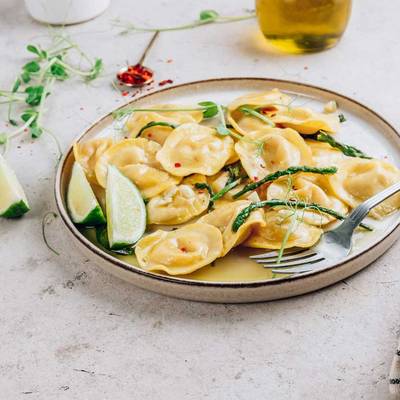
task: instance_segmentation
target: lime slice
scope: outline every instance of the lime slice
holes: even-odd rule
[[[14,172],[8,165],[2,156],[0,154],[0,217],[13,218],[19,217],[31,209],[30,208],[26,196]]]
[[[107,225],[109,243],[111,249],[119,249],[131,245],[140,239],[145,231],[146,227],[146,208],[142,197],[137,187],[114,166],[109,165],[108,169],[106,189],[106,206],[108,226]]]
[[[73,168],[68,188],[67,201],[68,208],[72,219],[74,223],[88,226],[92,226],[106,223],[105,216],[86,177],[84,170],[79,163],[75,162]]]

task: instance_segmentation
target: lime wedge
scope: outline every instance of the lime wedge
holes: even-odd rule
[[[109,243],[111,249],[119,249],[133,244],[141,238],[146,228],[146,208],[142,197],[137,187],[114,166],[109,165],[108,169],[106,189],[106,208],[108,225],[107,226]]]
[[[19,217],[31,209],[30,208],[26,196],[14,172],[8,165],[2,156],[0,154],[0,217],[13,218]]]
[[[74,223],[88,226],[92,226],[106,223],[105,216],[86,177],[84,170],[79,163],[75,162],[72,171],[67,194],[67,204],[72,219]]]

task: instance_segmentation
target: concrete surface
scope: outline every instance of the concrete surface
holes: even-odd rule
[[[398,259],[400,243],[365,271],[328,289],[294,299],[263,304],[230,306],[192,303],[164,297],[138,289],[108,275],[77,254],[58,220],[48,227],[49,241],[62,254],[58,257],[47,250],[41,238],[41,219],[46,212],[55,209],[53,198],[53,178],[56,157],[52,140],[45,137],[34,143],[27,137],[15,145],[8,158],[25,185],[33,210],[19,221],[0,221],[0,399],[8,399],[283,399],[388,399],[387,374],[399,331],[400,279]],[[373,107],[399,128],[400,30],[396,16],[400,13],[400,3],[392,0],[359,0],[355,2],[350,26],[342,43],[330,52],[301,57],[269,55],[255,39],[255,21],[199,28],[191,31],[162,34],[147,62],[156,71],[158,80],[172,78],[175,83],[218,76],[267,76],[309,82],[339,91]],[[110,87],[110,76],[127,60],[135,62],[149,35],[118,36],[110,27],[110,18],[118,16],[129,17],[141,23],[151,20],[152,25],[191,21],[201,9],[213,8],[230,15],[252,5],[252,1],[210,1],[148,0],[144,2],[114,0],[110,9],[98,19],[66,29],[90,55],[103,57],[109,75],[89,86],[71,82],[58,85],[48,104],[46,123],[58,136],[64,148],[86,127],[100,116],[127,100]],[[9,87],[26,56],[24,49],[27,43],[45,40],[49,30],[28,18],[21,0],[2,0],[0,4],[0,88]]]

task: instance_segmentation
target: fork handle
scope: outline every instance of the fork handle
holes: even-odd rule
[[[387,188],[373,196],[355,208],[349,215],[344,222],[347,222],[354,226],[354,230],[358,226],[367,215],[371,209],[378,205],[388,198],[400,191],[400,182],[397,183]]]

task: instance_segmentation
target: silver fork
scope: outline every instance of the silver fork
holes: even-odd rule
[[[317,245],[309,249],[290,249],[285,251],[279,263],[277,263],[279,251],[274,251],[250,256],[251,259],[262,265],[266,268],[272,268],[272,272],[278,274],[298,274],[322,269],[336,259],[341,259],[345,257],[350,253],[352,245],[352,238],[354,231],[367,215],[371,209],[378,205],[389,197],[400,191],[400,181],[373,196],[355,208],[338,227],[330,231],[325,232],[321,237]]]

